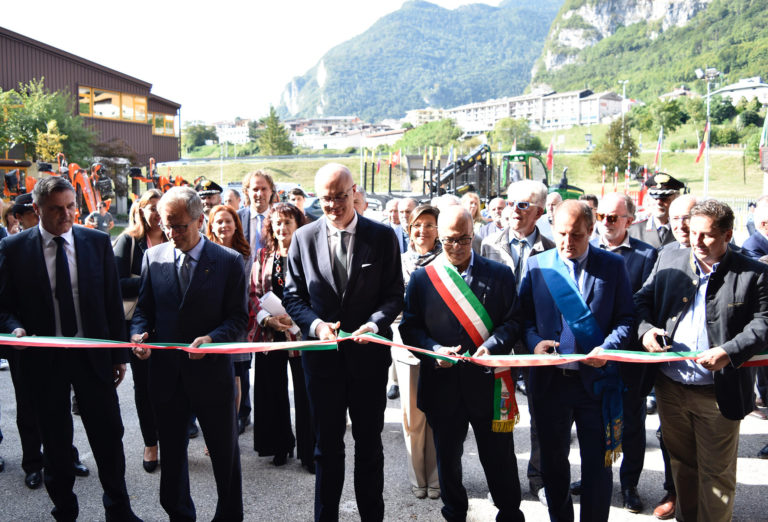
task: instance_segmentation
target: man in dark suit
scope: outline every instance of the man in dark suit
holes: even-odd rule
[[[466,520],[468,505],[467,495],[462,483],[462,459],[464,441],[471,423],[477,443],[479,455],[493,501],[499,509],[497,520],[524,520],[520,507],[521,495],[512,432],[493,432],[495,375],[494,370],[467,363],[453,363],[418,354],[421,364],[417,405],[426,415],[434,434],[444,518],[450,521]],[[457,271],[490,317],[492,328],[485,339],[474,339],[450,308],[428,272],[436,267],[414,272],[409,284],[403,318],[399,328],[404,343],[444,354],[471,353],[475,356],[508,354],[520,335],[519,312],[513,274],[508,267],[475,255],[471,247],[473,228],[471,215],[464,207],[454,206],[440,213],[438,229],[445,257],[436,261],[438,270],[448,269]]]
[[[644,220],[629,226],[629,235],[649,244],[658,249],[675,240],[670,230],[669,213],[669,205],[680,195],[680,190],[684,188],[684,184],[670,175],[663,173],[656,173],[647,180],[645,184],[648,188],[651,216]]]
[[[646,378],[648,365],[626,363],[620,365],[621,376],[627,388],[623,394],[624,427],[622,441],[623,456],[620,471],[620,482],[624,508],[636,514],[643,510],[642,502],[637,491],[637,487],[644,464],[646,441],[645,423],[646,415],[646,403],[645,398],[652,386],[652,380]],[[602,249],[621,255],[625,262],[633,293],[639,290],[652,271],[657,255],[657,250],[650,245],[630,236],[627,231],[635,216],[635,206],[632,198],[624,194],[610,193],[598,205],[597,214],[600,234],[598,238],[592,240],[591,244]],[[633,335],[632,348],[641,349]]]
[[[542,182],[531,180],[521,180],[510,185],[507,192],[509,205],[505,212],[509,212],[509,226],[499,233],[491,235],[482,241],[481,250],[482,256],[509,266],[515,275],[516,289],[519,289],[527,264],[528,258],[555,247],[554,242],[542,234],[537,225],[538,220],[543,216],[547,197],[547,188]],[[546,499],[541,475],[540,450],[537,428],[531,411],[531,426],[530,430],[531,456],[528,463],[527,475],[531,494],[538,497],[541,502],[545,503]],[[522,342],[517,342],[514,347],[516,353],[529,353]],[[529,368],[520,368],[527,389],[529,377]],[[532,406],[529,400],[529,413]]]
[[[285,309],[301,329],[304,337],[325,340],[335,340],[339,330],[361,334],[372,332],[391,339],[391,324],[402,309],[404,288],[397,240],[391,228],[355,214],[352,203],[355,186],[351,173],[343,165],[331,163],[321,168],[315,178],[316,191],[324,213],[322,218],[297,230],[290,247],[284,301]],[[382,520],[384,515],[383,488],[383,449],[381,440],[386,402],[387,371],[391,361],[389,349],[374,343],[363,344],[342,340],[337,350],[305,351],[302,355],[309,399],[316,436],[315,520],[337,520],[344,477],[344,439],[347,409],[350,415],[355,446],[354,486],[360,517],[364,520]]]
[[[412,211],[416,208],[417,204],[416,200],[409,198],[404,198],[399,200],[397,204],[398,212],[399,224],[394,227],[393,228],[400,244],[400,250],[401,254],[408,250],[409,238],[406,231]]]
[[[768,254],[768,198],[761,198],[757,203],[754,213],[754,218],[755,232],[746,239],[742,245],[743,253],[751,258],[758,259],[763,256]]]
[[[76,208],[74,188],[65,178],[49,177],[38,181],[33,192],[34,209],[40,219],[39,226],[7,238],[0,245],[0,322],[3,331],[12,333],[19,337],[29,335],[95,338],[123,341],[126,335],[117,271],[108,235],[82,227],[73,227]],[[20,364],[21,380],[34,404],[43,445],[44,483],[54,504],[53,515],[57,520],[75,520],[79,514],[77,498],[73,491],[75,473],[72,465],[73,449],[73,428],[70,410],[70,387],[74,389],[104,492],[106,520],[137,520],[131,509],[125,482],[125,465],[122,441],[123,429],[116,388],[124,378],[128,349],[34,349],[26,350]]]
[[[203,220],[202,203],[196,192],[188,187],[174,187],[165,193],[158,204],[161,224],[170,241],[145,252],[138,304],[131,323],[132,342],[167,342],[184,344],[197,349],[201,344],[243,341],[247,324],[247,313],[243,262],[239,254],[205,239],[198,232]],[[234,374],[232,360],[228,355],[208,354],[182,351],[135,348],[134,352],[141,360],[150,357],[149,383],[153,407],[156,414],[161,458],[160,501],[171,520],[195,520],[195,508],[190,494],[187,455],[189,419],[193,413],[197,415],[209,451],[218,493],[218,500],[214,520],[243,520],[240,460],[234,396]]]
[[[645,349],[654,353],[670,349],[677,352],[702,351],[696,359],[660,364],[656,382],[656,391],[665,443],[670,454],[677,495],[677,517],[682,520],[731,520],[734,501],[740,420],[754,409],[753,376],[742,364],[765,348],[765,340],[768,335],[768,267],[727,247],[732,235],[734,214],[726,204],[713,200],[706,200],[691,209],[690,227],[691,249],[682,249],[661,255],[649,279],[635,297],[639,321],[638,334]]]
[[[277,202],[277,194],[274,182],[270,174],[262,170],[257,171],[247,174],[243,182],[243,189],[249,197],[250,205],[242,208],[237,213],[242,223],[244,236],[251,246],[251,253],[252,257],[258,249],[264,245],[261,236],[263,230],[264,220],[271,204]]]
[[[556,207],[553,228],[557,248],[530,258],[520,291],[521,307],[526,315],[526,343],[531,353],[542,354],[556,350],[561,353],[595,354],[601,349],[623,349],[628,343],[634,321],[631,286],[624,261],[621,257],[590,245],[589,238],[593,229],[592,209],[580,201],[567,200]],[[619,419],[605,417],[603,401],[621,400],[617,365],[587,357],[580,362],[551,367],[532,367],[530,373],[529,400],[533,402],[533,410],[540,440],[542,471],[549,513],[552,520],[573,520],[573,506],[569,491],[570,469],[568,460],[571,424],[575,418],[581,455],[582,494],[581,499],[581,519],[593,521],[608,520],[612,487],[611,456],[606,447],[616,449],[617,439],[607,441],[606,427]]]

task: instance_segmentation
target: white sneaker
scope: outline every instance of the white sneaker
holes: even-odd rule
[[[541,487],[537,493],[540,503],[546,507],[548,506],[545,490],[545,488]]]
[[[3,359],[0,359],[0,370],[7,370],[9,367],[7,360]]]

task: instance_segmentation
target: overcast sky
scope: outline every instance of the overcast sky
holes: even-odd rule
[[[266,115],[270,103],[277,104],[283,88],[293,77],[305,74],[330,48],[363,32],[381,17],[399,8],[404,0],[221,0],[205,3],[171,0],[132,0],[120,2],[85,0],[74,2],[43,0],[20,1],[4,2],[0,22],[3,27],[151,83],[153,94],[181,103],[182,121],[203,120],[209,122],[237,117],[252,118]],[[479,3],[498,5],[499,1],[431,0],[436,4],[452,9],[462,4]]]

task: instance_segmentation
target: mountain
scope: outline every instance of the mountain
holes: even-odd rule
[[[626,96],[648,101],[683,84],[701,92],[706,90],[705,83],[696,81],[695,69],[715,66],[725,75],[724,83],[731,83],[745,77],[764,76],[768,73],[768,26],[764,23],[768,0],[566,0],[553,23],[542,53],[534,68],[532,85],[544,84],[561,91],[588,87],[593,90],[619,90],[618,80],[629,80]]]
[[[278,111],[284,117],[307,117],[325,115],[356,115],[368,121],[391,117],[402,118],[407,110],[428,107],[448,107],[494,98],[521,94],[530,81],[531,68],[541,53],[544,41],[562,0],[506,0],[495,7],[482,4],[472,4],[449,10],[421,0],[406,1],[399,10],[383,17],[363,33],[329,50],[317,64],[303,75],[295,78],[284,89]]]

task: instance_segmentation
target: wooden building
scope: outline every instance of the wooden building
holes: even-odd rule
[[[152,156],[159,162],[179,160],[180,154],[179,122],[180,104],[151,94],[151,84],[133,77],[0,27],[0,87],[4,90],[18,89],[19,84],[44,78],[44,86],[51,91],[68,91],[73,98],[75,110],[85,119],[87,125],[97,132],[99,141],[106,142],[116,139],[122,140],[136,152],[141,164],[146,165]]]

